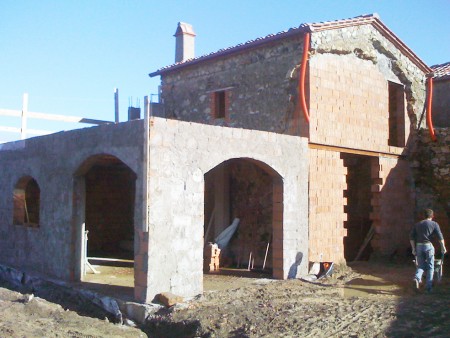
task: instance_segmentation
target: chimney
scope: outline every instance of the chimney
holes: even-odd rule
[[[179,22],[177,29],[174,35],[176,38],[176,42],[175,61],[176,63],[185,61],[189,59],[194,58],[195,54],[194,52],[195,38],[196,34],[194,32],[192,25],[183,22]]]

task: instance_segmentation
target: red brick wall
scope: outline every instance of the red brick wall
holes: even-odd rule
[[[344,209],[346,202],[344,195],[344,191],[347,187],[346,180],[346,175],[347,169],[345,168],[339,152],[315,149],[310,149],[309,198],[309,261],[329,261],[340,262],[344,261],[344,252],[343,239],[346,234],[346,229],[344,229],[344,223],[347,218]]]
[[[376,233],[371,243],[376,253],[383,255],[390,255],[396,252],[399,254],[405,254],[409,246],[409,231],[414,222],[414,187],[409,165],[406,161],[395,158],[382,157],[376,158],[372,161],[372,176],[373,180],[372,189],[372,207],[373,211],[371,217]]]
[[[388,102],[388,83],[384,76],[372,62],[360,59],[355,56],[346,55],[319,54],[311,58],[310,63],[310,142],[350,148],[388,152],[389,123]]]

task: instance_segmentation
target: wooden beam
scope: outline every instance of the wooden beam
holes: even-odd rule
[[[20,117],[22,113],[21,111],[16,110],[4,109],[0,109],[0,116],[7,116]]]
[[[0,131],[8,132],[19,133],[21,132],[21,129],[19,128],[10,127],[0,126]]]
[[[331,151],[347,153],[354,154],[370,156],[375,157],[385,157],[398,158],[402,156],[400,152],[404,149],[399,149],[399,154],[384,152],[380,152],[363,150],[334,146],[326,145],[314,143],[309,143],[309,148],[312,149],[326,150]]]
[[[49,114],[36,112],[27,112],[27,118],[50,120],[54,121],[67,122],[82,123],[98,125],[104,124],[115,123],[112,121],[100,120],[81,117],[64,115],[53,114]],[[5,116],[22,117],[22,111],[6,109],[0,109],[0,116]]]
[[[21,139],[25,139],[26,137],[27,129],[26,131],[27,125],[28,105],[28,94],[24,92],[23,99],[21,117]]]
[[[119,92],[118,88],[116,88],[114,89],[114,93],[115,111],[115,123],[119,123]]]

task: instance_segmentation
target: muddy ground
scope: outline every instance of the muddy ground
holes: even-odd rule
[[[196,299],[156,312],[140,330],[111,323],[103,318],[108,316],[93,305],[85,304],[81,300],[59,294],[59,290],[48,290],[46,298],[51,299],[53,303],[35,297],[29,301],[27,296],[4,288],[0,288],[0,336],[17,337],[138,337],[142,335],[152,337],[450,337],[450,274],[446,264],[443,281],[436,286],[431,294],[414,290],[411,283],[414,267],[409,259],[400,259],[396,261],[359,262],[348,267],[336,267],[333,276],[314,283],[299,280],[277,281],[253,274],[254,279],[237,276],[206,275],[204,281],[206,293]],[[65,311],[69,306],[72,310]]]

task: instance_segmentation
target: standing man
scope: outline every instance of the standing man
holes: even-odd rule
[[[441,252],[445,255],[446,249],[444,239],[438,223],[432,220],[434,215],[433,210],[429,209],[424,209],[424,215],[425,219],[415,224],[412,228],[410,234],[410,241],[413,255],[416,256],[417,263],[417,267],[414,279],[416,289],[419,288],[424,271],[426,271],[426,291],[431,292],[432,288],[434,269],[434,255],[435,251],[431,242],[432,236],[437,236],[441,247]]]

